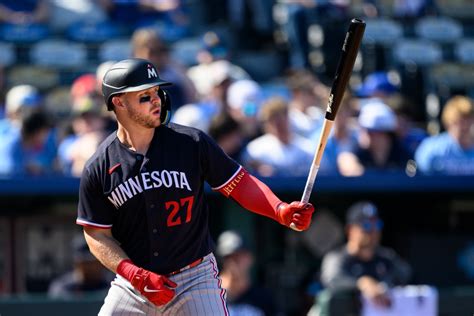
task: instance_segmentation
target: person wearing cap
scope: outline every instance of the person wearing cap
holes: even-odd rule
[[[95,73],[86,73],[76,78],[73,82],[70,89],[72,107],[70,118],[67,122],[67,126],[63,129],[70,129],[70,132],[62,138],[58,148],[58,159],[62,173],[69,176],[78,177],[81,175],[85,163],[95,151],[100,143],[112,130],[109,130],[109,126],[115,126],[114,122],[109,115],[108,117],[105,113],[103,98],[97,91],[97,81]]]
[[[220,277],[222,281],[222,287],[226,289],[227,295],[227,299],[230,315],[236,316],[253,315],[272,316],[278,314],[276,304],[272,292],[267,288],[255,284],[250,273],[254,263],[254,256],[249,246],[245,240],[242,234],[234,230],[226,230],[220,234],[217,240],[216,252],[220,270]]]
[[[378,71],[369,74],[365,77],[364,81],[360,86],[355,89],[355,95],[360,98],[377,98],[383,100],[399,91],[400,80],[399,76],[394,73],[387,72],[383,71]]]
[[[401,143],[396,134],[397,122],[396,116],[393,110],[386,104],[378,100],[362,105],[358,118],[359,129],[358,141],[355,146],[339,153],[337,159],[338,170],[342,176],[359,176],[368,172],[391,172],[404,171],[412,157],[410,151]]]
[[[209,211],[205,193],[206,182],[214,191],[234,200],[243,208],[274,220],[284,226],[299,231],[308,229],[314,209],[313,204],[296,201],[289,203],[283,202],[262,182],[226,154],[207,134],[196,128],[170,123],[171,102],[166,89],[171,83],[162,79],[151,61],[138,58],[131,58],[117,62],[106,73],[102,82],[103,94],[108,110],[113,111],[117,119],[118,128],[104,140],[85,165],[80,181],[77,224],[81,225],[91,252],[110,270],[117,274],[98,315],[228,315],[224,290],[218,277],[218,268],[214,254],[215,246],[209,230]]]
[[[390,306],[390,299],[386,291],[393,286],[409,284],[412,277],[412,267],[392,249],[380,245],[384,223],[378,213],[376,205],[372,201],[363,200],[352,204],[348,209],[346,215],[346,232],[347,240],[344,245],[325,254],[322,260],[321,269],[321,281],[324,287],[333,292],[349,290],[356,290],[379,306]]]
[[[198,128],[207,133],[209,130],[212,119],[216,116],[227,111],[227,102],[226,97],[229,87],[239,75],[228,61],[224,60],[219,60],[205,65],[200,66],[207,68],[201,72],[204,76],[198,80],[196,77],[195,85],[199,80],[200,84],[196,85],[200,94],[198,102],[184,105],[175,111],[171,119],[174,122],[182,125],[193,126]]]
[[[230,57],[229,49],[220,35],[213,31],[207,31],[202,37],[201,46],[196,55],[197,64],[190,66],[186,72],[187,76],[192,80],[199,94],[200,99],[207,99],[212,93],[213,87],[220,85],[227,78],[233,81],[243,79],[250,79],[250,75],[241,67],[231,62]]]
[[[29,85],[18,85],[13,87],[7,92],[6,99],[6,118],[0,120],[0,154],[4,158],[0,160],[0,174],[9,176],[18,175],[48,175],[57,173],[56,159],[57,149],[57,132],[49,114],[43,106],[43,99],[39,91],[36,87]]]
[[[73,265],[71,270],[64,273],[58,276],[51,281],[48,288],[48,296],[55,299],[62,298],[77,298],[89,296],[105,297],[111,281],[110,274],[91,253],[85,240],[82,234],[74,237],[71,241]]]

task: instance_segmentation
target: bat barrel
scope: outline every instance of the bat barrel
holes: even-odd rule
[[[331,90],[326,112],[325,118],[332,121],[335,119],[338,110],[341,102],[344,95],[345,89],[350,78],[352,71],[364,33],[366,24],[362,19],[352,19],[346,34],[339,60]]]
[[[325,118],[319,141],[303,193],[301,202],[308,202],[311,194],[317,173],[319,169],[319,165],[335,118],[338,110],[353,68],[365,29],[365,22],[360,19],[352,19],[350,25],[346,34],[332,86],[327,106]]]

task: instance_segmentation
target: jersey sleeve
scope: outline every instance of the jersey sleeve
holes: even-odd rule
[[[79,192],[78,215],[76,221],[76,223],[80,225],[106,229],[112,227],[114,220],[114,215],[116,211],[103,193],[103,189],[97,177],[93,176],[89,169],[85,169],[81,178]]]
[[[237,175],[242,166],[230,157],[216,144],[214,140],[204,133],[202,133],[201,142],[201,167],[203,171],[205,181],[210,185],[213,190],[214,190],[223,185]]]

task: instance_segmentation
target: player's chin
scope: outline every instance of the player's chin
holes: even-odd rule
[[[149,119],[143,124],[148,128],[155,128],[160,126],[161,125],[161,121],[159,117],[155,119]]]

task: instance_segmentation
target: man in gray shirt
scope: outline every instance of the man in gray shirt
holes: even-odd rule
[[[354,204],[347,210],[347,241],[345,245],[326,254],[323,259],[321,270],[321,282],[328,290],[346,290],[355,289],[360,291],[362,295],[372,300],[376,304],[382,306],[390,306],[390,300],[386,290],[397,285],[405,285],[410,281],[412,273],[410,265],[401,258],[394,250],[380,245],[383,223],[378,214],[376,206],[372,203],[367,201],[362,201]]]

